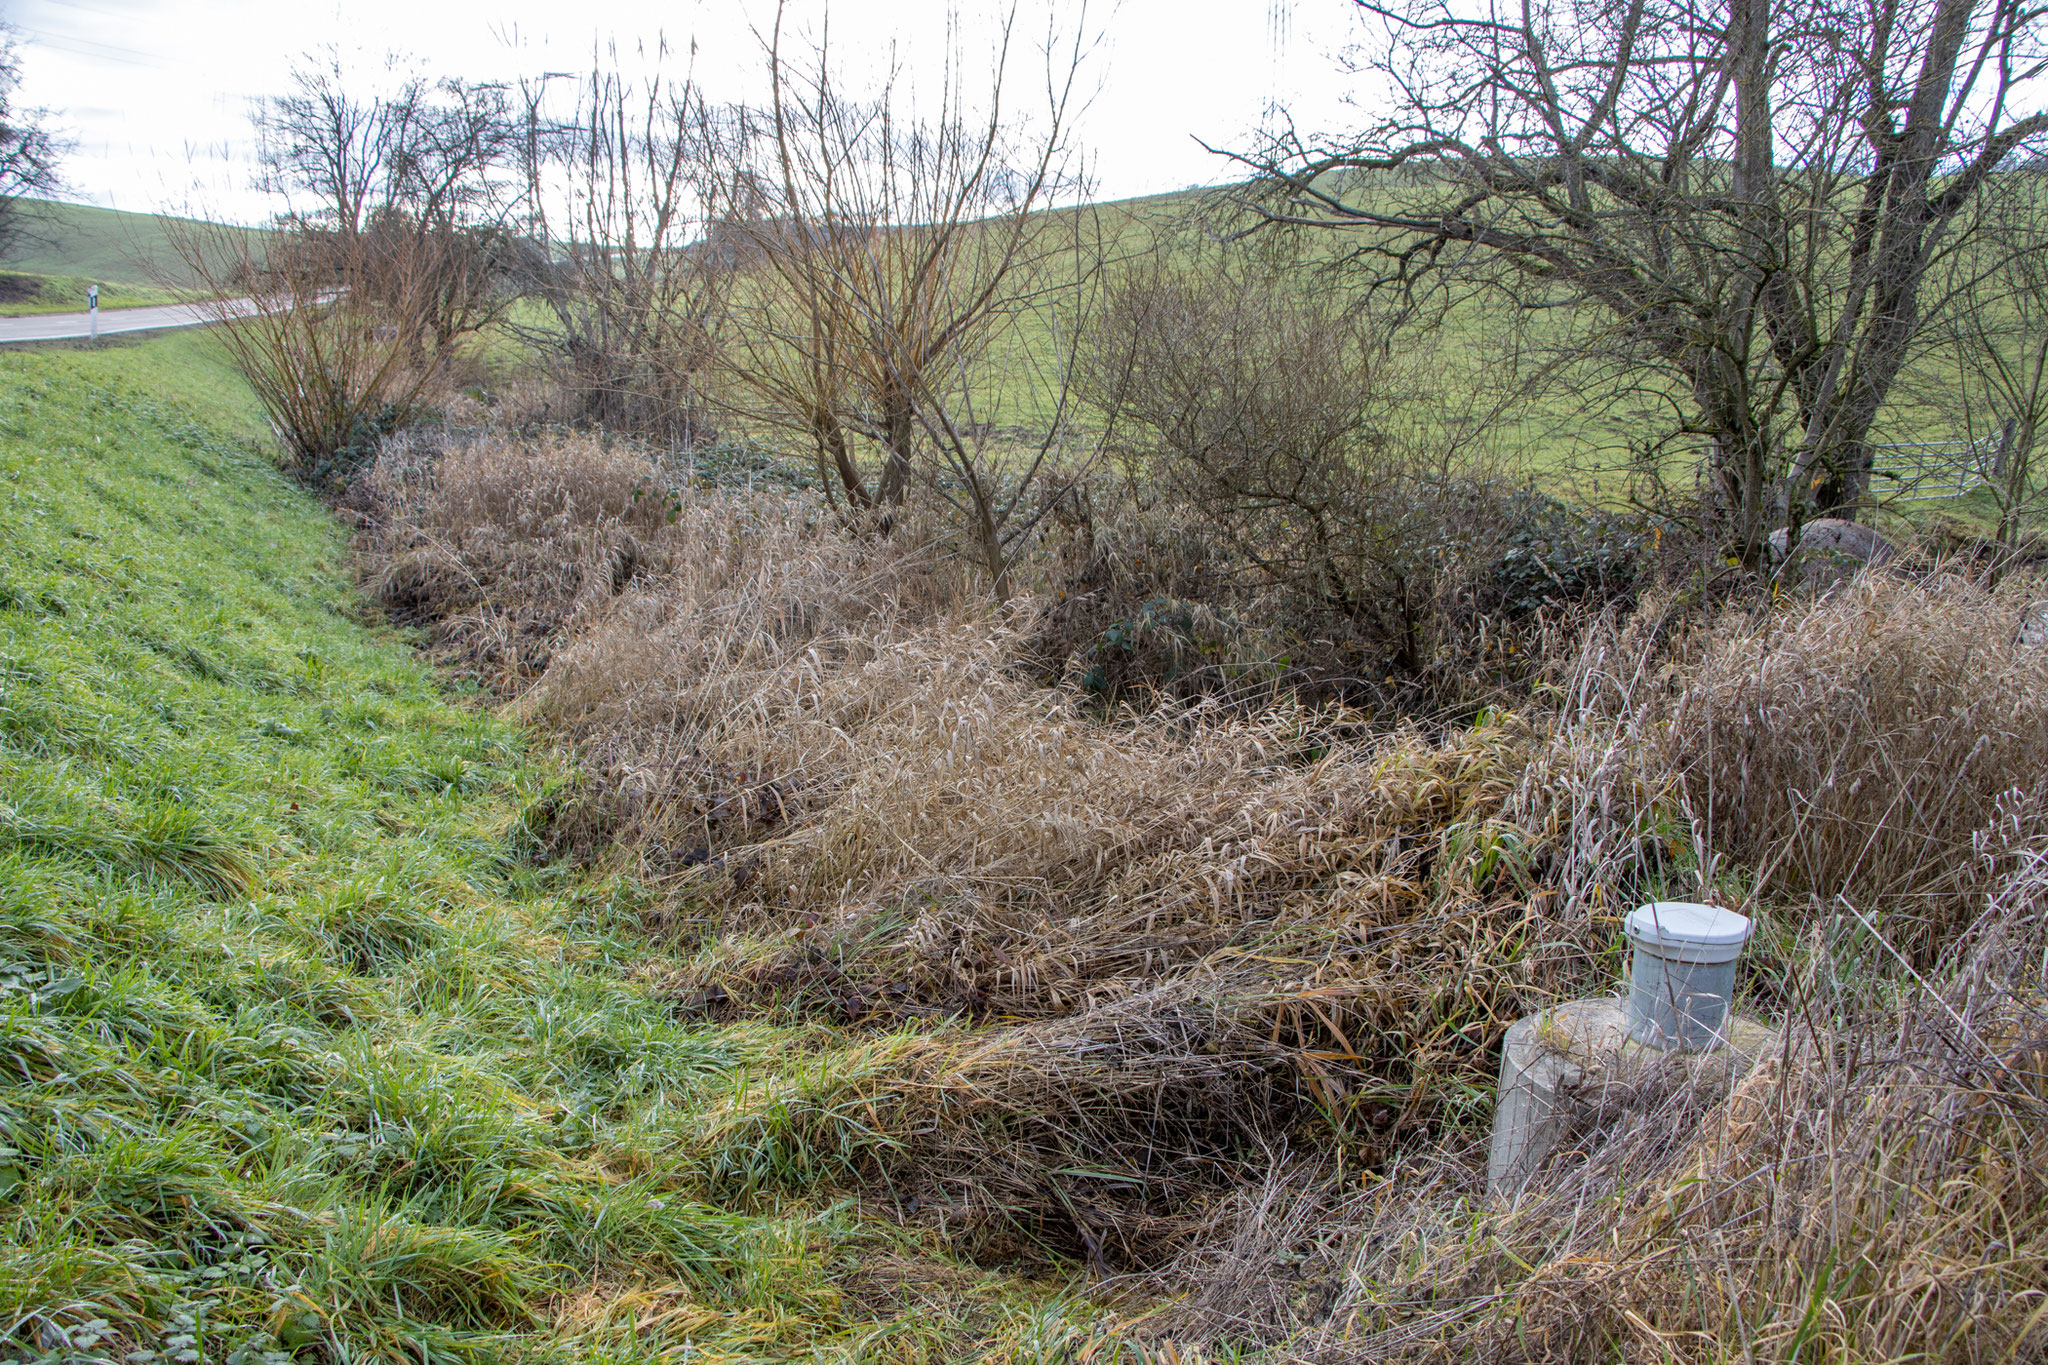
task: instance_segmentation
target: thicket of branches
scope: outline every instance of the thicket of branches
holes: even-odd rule
[[[951,506],[971,553],[998,595],[1006,595],[1020,548],[1060,490],[1040,485],[1069,478],[1086,457],[1075,450],[1071,356],[1104,250],[1090,216],[1073,203],[1084,186],[1068,130],[1085,52],[1078,36],[1046,43],[1042,105],[1019,116],[1015,92],[1022,42],[1014,9],[998,30],[985,72],[949,56],[927,115],[915,113],[894,69],[865,89],[852,88],[826,44],[793,38],[779,13],[766,45],[771,95],[765,107],[740,113],[729,217],[718,224],[718,243],[746,265],[747,285],[736,291],[720,367],[737,409],[806,443],[828,497],[886,526],[916,484]]]
[[[1994,536],[2007,555],[2020,550],[2030,522],[2037,522],[2048,501],[2048,490],[2034,460],[2037,445],[2048,428],[2048,194],[2048,178],[2037,165],[2016,176],[2012,191],[1985,205],[1973,241],[1974,249],[1945,261],[1943,285],[1952,303],[1929,329],[1924,372],[1911,387],[1911,398],[1968,443],[1998,512]]]
[[[1116,290],[1102,312],[1092,391],[1103,414],[1123,418],[1122,449],[1131,479],[1150,481],[1195,511],[1217,534],[1225,554],[1324,618],[1386,650],[1381,666],[1412,676],[1431,654],[1440,592],[1463,556],[1456,540],[1487,535],[1483,505],[1485,467],[1455,451],[1436,448],[1408,415],[1421,365],[1392,351],[1389,321],[1367,307],[1283,271],[1253,267],[1243,274],[1154,270],[1131,277]]]
[[[615,60],[579,78],[573,109],[565,116],[550,112],[551,83],[543,81],[526,88],[522,170],[526,180],[531,263],[518,282],[542,312],[512,328],[540,356],[562,405],[557,420],[593,424],[683,447],[711,440],[718,427],[704,390],[737,264],[712,233],[727,211],[732,135],[727,111],[713,107],[690,80],[667,81],[658,73],[638,86],[619,73]]]
[[[1356,233],[1350,255],[1373,287],[1483,294],[1507,309],[1553,310],[1575,381],[1664,406],[1670,439],[1709,446],[1706,512],[1722,536],[1754,564],[1773,528],[1816,514],[1856,515],[1868,485],[1873,427],[1929,322],[1950,304],[1937,267],[1969,233],[1981,202],[2013,178],[2015,161],[2048,132],[2042,77],[2044,12],[2022,0],[1883,0],[1880,4],[1755,0],[1593,0],[1516,10],[1477,0],[1370,0],[1361,8],[1377,31],[1367,67],[1388,82],[1378,116],[1353,135],[1319,141],[1289,131],[1244,160],[1256,171],[1259,191],[1245,201],[1271,223]]]
[[[262,234],[194,222],[171,229],[171,241],[199,305],[216,316],[218,337],[257,393],[297,473],[319,484],[342,480],[375,453],[377,439],[413,420],[430,394],[450,379],[464,343],[500,318],[516,296],[508,284],[511,265],[529,248],[508,227],[517,194],[505,175],[518,127],[503,87],[408,76],[383,93],[361,93],[332,62],[298,67],[291,93],[271,99],[255,116],[265,183],[288,206]]]
[[[1022,40],[1014,13],[1000,27],[985,71],[952,56],[926,113],[914,113],[892,74],[853,89],[824,41],[793,37],[780,15],[762,43],[768,94],[760,106],[713,106],[690,81],[628,80],[614,61],[595,66],[564,113],[559,79],[521,90],[407,78],[382,95],[354,94],[333,64],[303,69],[293,94],[269,102],[257,117],[268,183],[292,203],[262,260],[214,234],[184,252],[216,299],[249,291],[258,317],[229,334],[301,468],[325,472],[364,434],[404,421],[469,338],[499,320],[540,354],[555,386],[541,414],[685,447],[712,441],[724,421],[802,441],[829,501],[886,532],[914,489],[942,509],[960,548],[1003,596],[1048,513],[1092,464],[1098,444],[1076,422],[1075,365],[1105,249],[1092,217],[1071,203],[1083,185],[1067,129],[1086,44],[1054,35],[1044,49],[1043,107],[1018,116]]]

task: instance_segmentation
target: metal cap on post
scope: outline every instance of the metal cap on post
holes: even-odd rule
[[[1628,1009],[1631,1037],[1652,1047],[1690,1051],[1710,1050],[1725,1041],[1725,1027],[1733,992],[1737,959],[1754,929],[1751,920],[1731,910],[1687,902],[1656,902],[1639,907],[1626,918],[1624,931],[1632,947]]]

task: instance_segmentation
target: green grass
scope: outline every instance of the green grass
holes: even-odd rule
[[[365,622],[335,523],[270,466],[248,397],[199,337],[180,336],[129,346],[0,354],[0,1115],[0,1358],[128,1361],[447,1360],[855,1359],[1022,1358],[1083,1337],[1088,1317],[1049,1286],[956,1266],[908,1234],[825,1203],[759,1195],[734,1208],[711,1203],[714,1182],[682,1156],[734,1075],[760,1074],[831,1039],[680,1023],[633,975],[652,951],[635,930],[638,887],[530,864],[522,816],[566,774],[510,722],[448,689],[398,635]],[[845,1292],[846,1278],[882,1263],[914,1265],[966,1285],[952,1307]]]
[[[7,270],[57,276],[78,276],[103,284],[154,286],[166,277],[180,281],[184,275],[166,233],[168,227],[192,221],[171,216],[129,212],[54,201],[23,200],[28,226],[23,238],[0,263]]]
[[[88,290],[96,281],[81,275],[42,275],[18,273],[0,273],[0,316],[14,317],[86,311],[90,304]],[[151,285],[107,283],[100,285],[99,306],[104,311],[176,303],[178,298],[170,291]]]
[[[1654,372],[1638,371],[1626,387],[1608,373],[1598,383],[1568,369],[1519,396],[1515,391],[1571,348],[1569,332],[1584,321],[1567,310],[1541,310],[1519,316],[1501,295],[1470,294],[1440,311],[1424,308],[1396,345],[1413,390],[1408,411],[1429,439],[1442,446],[1484,424],[1486,439],[1479,447],[1551,492],[1574,500],[1613,505],[1623,496],[1640,454],[1661,441],[1664,472],[1678,487],[1688,486],[1704,439],[1667,440],[1690,404],[1676,384]],[[1185,230],[1216,192],[1194,190],[1092,206],[1093,231],[1100,231],[1113,259],[1160,251],[1168,268],[1211,274],[1224,256],[1210,241],[1216,225]],[[1873,439],[1944,441],[1964,436],[1953,413],[1942,413],[1913,395],[1942,389],[1949,377],[1937,356],[1918,354],[1892,394]],[[1973,524],[1987,521],[1986,496],[1902,504],[1887,511],[1896,524],[1910,528],[1946,517]],[[1357,247],[1363,239],[1357,232],[1303,232],[1288,244],[1302,268],[1314,269]],[[1041,316],[1032,315],[1002,344],[1016,351],[1049,351]],[[1027,424],[1041,415],[1032,395],[1017,389],[1000,393],[1000,406]],[[1327,288],[1361,288],[1359,277],[1338,274]],[[1597,326],[1611,321],[1595,309],[1586,315]]]

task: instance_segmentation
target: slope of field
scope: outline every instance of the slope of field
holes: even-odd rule
[[[1689,487],[1705,440],[1677,435],[1691,409],[1672,377],[1581,352],[1583,335],[1614,325],[1600,304],[1518,310],[1504,294],[1466,284],[1450,299],[1432,296],[1426,285],[1413,300],[1414,314],[1397,335],[1395,351],[1406,411],[1432,449],[1460,448],[1535,479],[1552,491],[1575,500],[1615,504],[1654,466],[1676,487]],[[1157,260],[1173,271],[1224,278],[1245,263],[1241,247],[1218,248],[1218,238],[1251,230],[1253,217],[1228,208],[1229,189],[1219,186],[1064,210],[1091,215],[1088,235],[1099,234],[1116,269]],[[1916,355],[1881,414],[1873,439],[1883,442],[1949,441],[1972,435],[1953,403],[1927,400],[1953,386],[1953,362],[1927,346]],[[1364,230],[1264,230],[1243,239],[1256,252],[1269,252],[1307,273],[1331,267],[1369,242]],[[1979,520],[1991,510],[1987,494],[1887,508],[1890,515],[1947,513]],[[1317,286],[1362,295],[1374,262],[1359,269],[1333,268]],[[1362,175],[1348,197],[1365,206],[1387,193]],[[1012,341],[1020,354],[1048,349],[1040,327]],[[1390,289],[1377,304],[1389,311],[1405,302]],[[1945,287],[1937,280],[1927,285],[1930,301]]]
[[[565,777],[509,723],[451,696],[402,639],[362,624],[334,523],[268,465],[246,396],[193,336],[129,346],[0,356],[0,1103],[0,1359],[340,1361],[783,1359],[886,1342],[895,1359],[1043,1356],[1088,1330],[1050,1290],[959,1266],[893,1229],[794,1199],[717,1209],[698,1198],[684,1138],[730,1074],[784,1066],[813,1047],[815,1030],[681,1025],[633,974],[647,951],[632,926],[646,896],[630,881],[577,877],[530,864],[529,814]]]
[[[1401,351],[1418,377],[1412,412],[1436,436],[1471,448],[1474,431],[1485,428],[1482,447],[1496,461],[1524,472],[1562,494],[1606,503],[1618,500],[1643,451],[1669,435],[1676,410],[1654,382],[1626,401],[1589,408],[1579,387],[1550,383],[1524,395],[1515,388],[1546,362],[1566,323],[1547,315],[1515,319],[1498,303],[1474,297],[1406,334]],[[161,283],[183,278],[166,232],[189,220],[50,201],[28,201],[38,222],[0,268],[51,279],[36,281],[33,296],[10,300],[0,291],[0,314],[59,312],[82,308],[85,284],[101,283],[103,309],[166,302]],[[1201,217],[1215,211],[1216,189],[1194,189],[1057,211],[1062,223],[1085,214],[1082,236],[1101,240],[1117,271],[1157,251],[1185,268],[1214,269],[1203,247],[1216,230]],[[999,427],[1030,426],[1045,419],[1056,399],[1054,351],[1046,318],[1035,313],[998,341],[994,357],[1007,376],[981,397],[976,420]],[[1950,418],[1901,403],[1885,424],[1892,440],[1948,440],[1962,434]],[[1326,261],[1357,244],[1350,233],[1313,234],[1299,245],[1308,264]],[[1671,476],[1684,484],[1694,451],[1684,444],[1665,452]],[[488,351],[494,364],[517,366],[521,348],[499,338]],[[1982,497],[1935,505],[1940,510],[1982,517]],[[752,431],[770,446],[784,443],[770,432]],[[750,432],[751,423],[738,422],[734,434]]]
[[[24,200],[24,211],[29,220],[28,231],[0,264],[7,269],[54,276],[80,276],[103,284],[155,285],[167,278],[177,283],[184,276],[166,233],[192,220],[52,201]]]

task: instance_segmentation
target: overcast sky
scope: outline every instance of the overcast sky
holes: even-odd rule
[[[46,107],[77,147],[65,166],[74,199],[129,210],[196,211],[247,220],[264,216],[264,202],[247,189],[248,112],[252,101],[285,88],[294,58],[332,44],[349,63],[374,70],[388,51],[410,51],[432,72],[485,79],[588,68],[595,44],[614,41],[631,51],[665,36],[673,48],[697,47],[694,72],[716,98],[743,98],[755,92],[761,58],[750,28],[771,18],[773,0],[303,0],[0,0],[0,14],[24,37],[22,105]],[[1344,125],[1349,84],[1336,58],[1357,22],[1344,0],[1126,0],[1120,5],[1090,3],[1085,24],[1102,39],[1086,70],[1093,102],[1078,130],[1095,163],[1099,198],[1127,197],[1227,179],[1228,168],[1193,140],[1240,146],[1277,101],[1305,128]],[[831,0],[832,48],[853,69],[882,60],[892,43],[913,70],[933,58],[950,10],[962,15],[960,46],[970,56],[986,49],[988,0]],[[1043,0],[1019,6],[1020,30],[1042,37],[1049,9]],[[826,12],[823,0],[791,0],[791,14],[812,25]]]

